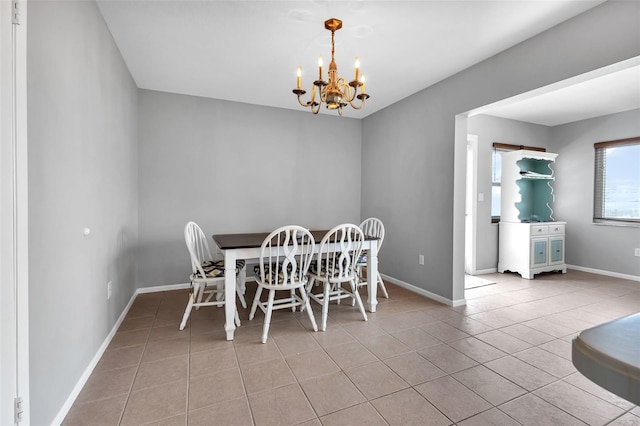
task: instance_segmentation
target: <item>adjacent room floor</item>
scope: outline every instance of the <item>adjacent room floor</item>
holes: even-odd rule
[[[189,293],[185,291],[140,294],[64,421],[64,425],[272,425],[406,425],[410,424],[449,425],[640,425],[640,408],[598,387],[576,371],[571,362],[571,339],[581,330],[640,310],[640,282],[625,280],[570,270],[567,274],[542,274],[530,281],[513,274],[492,274],[484,276],[497,284],[466,290],[467,306],[451,308],[387,283],[390,299],[379,298],[378,311],[365,323],[357,309],[347,304],[331,305],[327,332],[312,332],[306,313],[276,312],[267,344],[260,344],[263,316],[248,322],[248,310],[240,310],[242,323],[233,342],[225,341],[223,309],[212,307],[194,311],[185,331],[177,330]],[[313,304],[316,320],[320,318],[320,305]],[[248,282],[248,303],[255,286]],[[366,287],[360,291],[366,301]]]

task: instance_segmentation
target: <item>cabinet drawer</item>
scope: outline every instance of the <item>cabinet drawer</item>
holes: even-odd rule
[[[531,236],[546,235],[547,235],[549,231],[549,227],[546,225],[532,225],[530,228]]]
[[[549,234],[564,234],[565,232],[565,225],[563,224],[559,224],[557,225],[550,225],[548,226],[549,230]]]

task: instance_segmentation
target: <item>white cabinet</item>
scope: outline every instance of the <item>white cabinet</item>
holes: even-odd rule
[[[499,272],[511,271],[519,273],[523,278],[532,279],[536,273],[555,271],[566,273],[566,265],[564,259],[565,226],[567,222],[526,223],[500,222],[499,227],[500,236],[499,241],[500,253],[498,267]]]
[[[554,200],[553,183],[555,178],[552,166],[558,154],[534,151],[520,150],[502,154],[501,201],[501,220],[499,226],[499,253],[498,272],[515,271],[527,279],[532,279],[534,275],[541,272],[558,271],[566,273],[566,266],[564,258],[566,222],[559,222],[554,220],[552,204]]]

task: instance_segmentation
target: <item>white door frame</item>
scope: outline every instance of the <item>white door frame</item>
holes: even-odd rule
[[[15,1],[0,1],[0,185],[0,376],[0,424],[5,425],[15,424],[14,399],[19,396],[22,400],[21,426],[30,424],[29,391],[28,278],[28,213],[27,132],[26,81],[27,75],[26,44],[26,0],[18,0],[16,17],[14,6]]]
[[[478,164],[478,135],[467,134],[467,141],[466,188],[465,215],[465,273],[471,275],[476,275],[477,271],[476,259],[477,221],[477,194],[478,180],[477,176]]]

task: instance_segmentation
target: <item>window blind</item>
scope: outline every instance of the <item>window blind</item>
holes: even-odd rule
[[[594,184],[594,220],[603,219],[604,213],[604,203],[606,179],[606,147],[595,147],[595,161]]]
[[[627,195],[621,196],[619,189],[624,188],[624,184],[615,180],[607,181],[607,149],[627,147],[625,155],[630,146],[640,146],[640,137],[594,143],[595,156],[594,167],[594,199],[593,218],[594,222],[610,221],[627,222],[639,222],[638,210],[629,209],[627,201],[635,199],[633,195]],[[621,199],[627,207],[617,211],[606,204],[620,204]],[[631,166],[633,171],[640,169],[640,158],[638,158],[638,163]],[[619,172],[619,162],[618,166],[608,165]],[[632,147],[630,153],[635,152]],[[635,158],[632,153],[630,158]]]

